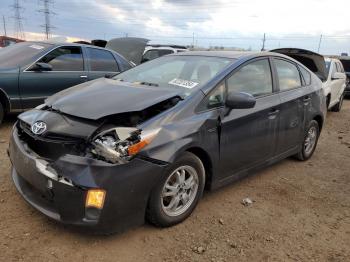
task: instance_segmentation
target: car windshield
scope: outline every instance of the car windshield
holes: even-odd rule
[[[11,68],[21,66],[31,62],[32,58],[38,54],[44,51],[47,47],[51,46],[50,44],[44,43],[22,42],[24,43],[19,43],[0,49],[0,68]]]
[[[117,80],[164,88],[179,88],[184,90],[187,95],[189,94],[198,87],[202,86],[206,83],[221,71],[229,64],[232,63],[233,59],[217,57],[195,56],[188,55],[184,56],[165,56],[140,65],[118,75],[113,78]]]

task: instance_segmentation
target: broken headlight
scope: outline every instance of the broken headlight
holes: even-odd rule
[[[102,132],[93,138],[92,141],[91,153],[97,158],[102,159],[108,162],[115,163],[124,163],[131,159],[130,158],[138,153],[142,149],[150,143],[158,133],[160,129],[155,129],[146,131],[142,131],[136,128],[118,127],[120,128],[113,128]]]

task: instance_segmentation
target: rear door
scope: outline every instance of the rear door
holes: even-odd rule
[[[275,74],[277,79],[277,85],[279,92],[279,98],[281,102],[279,127],[277,147],[276,155],[288,154],[300,146],[300,142],[302,137],[305,124],[305,111],[310,105],[311,101],[311,97],[303,87],[303,83],[300,72],[297,65],[293,62],[289,60],[281,58],[273,58]],[[310,79],[306,80],[310,82]]]
[[[87,75],[85,69],[83,56],[81,46],[60,46],[51,51],[36,62],[41,62],[49,64],[52,66],[52,71],[33,71],[30,67],[21,72],[19,78],[19,85],[22,107],[23,109],[32,108],[42,103],[47,97],[65,89],[81,83],[87,80]]]
[[[344,70],[339,61],[334,61],[335,67],[337,73],[344,74],[344,78],[342,79],[332,79],[332,88],[331,93],[334,98],[336,104],[339,100],[345,87],[346,77]]]
[[[220,160],[220,165],[222,169],[220,173],[221,179],[233,177],[237,176],[239,172],[255,166],[273,157],[275,153],[275,147],[277,139],[277,132],[279,117],[280,107],[279,95],[274,92],[274,87],[269,58],[263,58],[248,62],[240,68],[229,77],[226,82],[228,92],[244,92],[249,93],[256,97],[256,104],[254,108],[248,109],[234,109],[221,120]]]
[[[89,72],[89,80],[90,80],[102,77],[110,77],[119,73],[120,71],[118,64],[114,56],[110,51],[106,50],[89,47],[85,47],[88,64]]]

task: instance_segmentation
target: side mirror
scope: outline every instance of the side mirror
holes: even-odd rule
[[[53,67],[50,64],[46,63],[38,62],[32,66],[31,70],[34,71],[52,71]]]
[[[344,73],[338,72],[334,72],[332,76],[332,80],[345,79],[345,77]]]
[[[242,92],[230,92],[227,97],[226,102],[226,106],[231,109],[247,109],[252,108],[254,107],[256,103],[256,99],[250,94]]]

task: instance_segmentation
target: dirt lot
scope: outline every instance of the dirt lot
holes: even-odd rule
[[[93,236],[71,230],[47,219],[25,203],[15,190],[9,177],[10,165],[6,152],[11,126],[14,122],[15,117],[8,119],[0,130],[0,261],[225,261],[350,261],[350,100],[345,102],[342,113],[329,113],[326,125],[321,136],[318,147],[312,159],[304,163],[289,159],[264,170],[255,175],[217,191],[206,194],[191,217],[180,225],[166,229],[159,229],[149,225],[134,229],[120,235],[106,236]],[[249,197],[256,201],[251,206],[245,207],[240,202],[244,197]],[[198,249],[204,252],[198,255]]]

